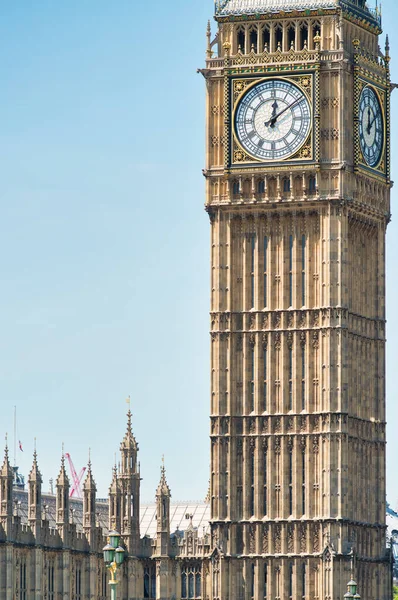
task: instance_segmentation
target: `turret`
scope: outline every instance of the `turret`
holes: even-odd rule
[[[157,521],[156,550],[156,554],[162,556],[167,556],[169,553],[170,531],[170,500],[171,496],[170,489],[167,483],[164,462],[164,460],[161,469],[161,478],[156,493]]]
[[[65,531],[66,527],[69,523],[70,519],[69,508],[69,497],[70,483],[66,472],[64,455],[62,455],[60,472],[57,479],[56,486],[56,523],[58,528],[61,529],[61,536]]]
[[[4,460],[0,474],[0,514],[1,524],[8,538],[10,537],[12,530],[12,510],[13,496],[12,492],[13,486],[13,471],[9,462],[8,445],[6,444]]]
[[[96,525],[96,492],[97,490],[95,481],[93,477],[91,459],[89,458],[87,474],[83,487],[83,527],[90,545],[91,546],[94,540],[94,537]]]
[[[127,430],[120,447],[121,457],[121,470],[118,478],[120,487],[121,497],[121,533],[128,552],[132,555],[136,555],[139,549],[140,534],[139,529],[140,491],[140,480],[139,465],[137,461],[138,446],[132,432],[132,414],[129,409],[127,416]]]
[[[116,463],[112,471],[112,480],[111,485],[109,489],[109,531],[116,531],[120,532],[121,530],[120,508],[121,500],[120,488],[117,475],[117,469]]]
[[[36,542],[39,542],[41,523],[41,505],[42,483],[42,476],[38,467],[36,447],[34,451],[32,470],[29,475],[28,486],[29,523],[32,531],[36,538]]]

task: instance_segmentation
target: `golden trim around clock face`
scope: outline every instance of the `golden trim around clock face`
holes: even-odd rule
[[[370,168],[377,170],[382,162],[385,154],[386,144],[386,121],[384,111],[383,102],[377,89],[371,85],[365,84],[361,90],[358,103],[359,135],[359,142],[361,153],[366,165]]]
[[[234,105],[232,117],[232,130],[237,150],[233,151],[232,161],[236,162],[252,160],[263,163],[272,163],[283,162],[297,156],[310,137],[313,130],[312,79],[310,75],[298,78],[273,76],[259,79],[248,84],[244,81],[233,81],[234,88],[232,92],[234,99]],[[236,160],[237,152],[240,158]]]

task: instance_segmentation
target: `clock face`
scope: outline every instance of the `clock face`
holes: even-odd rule
[[[359,108],[359,129],[361,150],[364,158],[368,166],[372,167],[376,167],[380,161],[382,155],[384,144],[384,136],[383,117],[380,102],[376,93],[371,87],[365,87],[361,94]]]
[[[264,161],[277,161],[285,159],[296,153],[306,140],[311,128],[311,112],[309,103],[303,92],[295,85],[288,81],[280,79],[268,79],[254,86],[242,97],[235,114],[235,129],[239,142],[246,152],[256,159]]]

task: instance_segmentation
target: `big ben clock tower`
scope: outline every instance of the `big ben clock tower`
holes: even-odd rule
[[[384,54],[380,52],[381,16],[360,0],[219,0],[216,5],[217,34],[213,40],[209,26],[206,68],[202,70],[207,86],[206,204],[211,223],[211,488],[212,557],[208,583],[212,600],[308,599],[341,600],[351,577],[356,579],[361,597],[367,600],[391,599],[391,563],[386,547],[385,504],[385,236],[390,214],[390,83],[388,42]]]

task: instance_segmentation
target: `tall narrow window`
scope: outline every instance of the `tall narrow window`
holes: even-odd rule
[[[309,179],[308,184],[309,192],[310,194],[314,194],[316,191],[316,179],[314,176],[310,176]]]
[[[289,306],[293,306],[293,237],[292,234],[289,238]]]
[[[189,572],[188,577],[188,597],[189,599],[193,599],[195,596],[195,585],[194,574],[193,572]]]
[[[255,52],[257,53],[258,40],[258,36],[257,29],[252,29],[250,33],[250,50]]]
[[[263,50],[267,52],[269,51],[270,47],[270,31],[268,27],[266,25],[263,30],[263,40],[264,46]]]
[[[80,600],[81,598],[81,568],[79,565],[77,568],[76,566],[75,579],[75,596],[76,600]]]
[[[264,516],[266,516],[268,511],[267,500],[267,482],[268,478],[267,469],[267,452],[265,449],[263,457],[263,471],[264,475],[263,494],[263,510]]]
[[[293,596],[293,565],[291,562],[289,565],[289,597],[292,598]]]
[[[255,351],[254,346],[249,349],[249,356],[250,366],[249,364],[250,372],[249,398],[249,408],[250,412],[254,412],[255,408]]]
[[[267,352],[267,348],[265,345],[263,348],[263,411],[266,412],[267,410],[267,393],[268,389],[267,382],[267,358],[268,360]]]
[[[195,597],[197,598],[201,598],[201,573],[198,568],[198,570],[195,576]]]
[[[255,458],[254,449],[251,453],[250,458],[250,465],[251,487],[250,508],[250,515],[253,516],[255,515]]]
[[[293,453],[291,449],[289,452],[289,515],[293,515]]]
[[[144,568],[144,598],[156,599],[156,570],[151,566]],[[181,580],[183,585],[183,576]],[[185,587],[186,585],[186,579],[185,581]],[[187,596],[182,596],[183,598]]]
[[[107,574],[106,568],[105,570],[104,568],[102,572],[101,585],[101,600],[106,600],[108,587]]]
[[[254,599],[255,585],[255,564],[253,563],[251,567],[251,598]]]
[[[240,191],[240,186],[238,181],[234,181],[233,184],[233,193],[234,195],[238,195]]]
[[[291,25],[288,30],[288,49],[295,49],[295,38],[296,34],[295,27],[292,25]]]
[[[308,26],[304,24],[301,28],[300,43],[301,49],[303,49],[306,47],[308,47]]]
[[[245,31],[244,29],[240,29],[238,32],[237,39],[238,50],[243,51],[241,52],[245,53],[245,39],[246,39],[245,35]]]
[[[284,193],[289,193],[291,190],[290,178],[287,177],[283,179],[283,189]]]
[[[263,298],[264,302],[264,308],[267,308],[268,304],[267,295],[268,297],[268,280],[267,275],[268,269],[267,265],[268,261],[268,237],[264,237],[264,249],[263,247],[264,253],[264,269],[263,282],[264,294]]]
[[[187,598],[187,576],[186,572],[183,572],[181,576],[181,598],[183,599]]]
[[[49,600],[54,600],[54,563],[50,562],[48,566],[47,579],[48,577],[48,596]]]
[[[267,599],[268,585],[268,573],[267,566],[265,563],[264,568],[263,578],[264,582],[264,591],[263,595],[264,599],[265,600]]]
[[[292,347],[289,347],[288,352],[288,382],[289,404],[289,410],[293,410],[293,352]]]
[[[302,237],[302,306],[305,306],[306,302],[306,248],[306,238],[304,234]]]
[[[22,600],[27,600],[27,579],[26,574],[27,576],[26,559],[22,557],[20,564],[20,590],[19,599]]]
[[[303,599],[305,599],[306,593],[306,565],[305,562],[302,566],[302,595]]]
[[[301,353],[302,375],[301,391],[302,399],[302,409],[304,412],[306,401],[305,403],[306,397],[306,349],[304,343],[301,347]]]
[[[263,179],[258,182],[258,193],[260,194],[264,194],[265,192],[265,180]]]
[[[302,514],[305,515],[306,499],[306,476],[305,455],[305,451],[303,451],[302,454]]]
[[[256,247],[255,240],[255,236],[252,236],[251,241],[251,307],[254,308],[255,300],[255,253]]]

